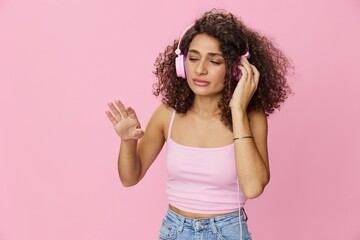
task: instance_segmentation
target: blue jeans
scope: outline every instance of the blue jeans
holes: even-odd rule
[[[241,227],[239,223],[239,212],[236,212],[212,218],[193,219],[184,217],[168,209],[167,213],[163,220],[159,235],[159,240],[234,240],[251,240],[251,235],[248,230],[247,222],[247,217],[244,209],[240,209]]]

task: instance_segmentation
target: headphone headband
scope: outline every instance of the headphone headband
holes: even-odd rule
[[[178,43],[177,50],[176,48],[175,52],[178,56],[182,55],[180,48],[180,46],[182,39],[185,34],[194,24],[192,24],[186,28],[182,33]]]
[[[194,23],[189,26],[183,31],[179,40],[177,48],[174,53],[178,56],[175,59],[175,64],[176,72],[178,77],[186,79],[185,62],[186,58],[185,57],[181,52],[180,47],[182,39],[185,34],[190,28],[194,26]],[[243,56],[248,59],[250,58],[250,56],[248,44],[246,44],[247,50],[245,54],[241,56]],[[234,71],[234,75],[236,80],[238,81],[241,77],[241,70],[238,75],[237,73],[236,75],[236,71]]]

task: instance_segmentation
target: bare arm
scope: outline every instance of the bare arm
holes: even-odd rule
[[[240,185],[245,194],[249,198],[254,198],[260,195],[269,181],[270,177],[267,143],[267,121],[265,113],[253,111],[248,113],[247,108],[248,104],[257,88],[260,76],[258,71],[255,66],[251,65],[246,58],[242,58],[241,63],[239,67],[243,74],[233,94],[230,104],[232,116],[234,138],[245,136],[253,136],[253,138],[242,138],[234,140],[236,161],[237,173]]]
[[[255,138],[247,138],[234,140],[237,171],[239,182],[243,191],[248,198],[254,198],[260,195],[269,181],[270,177],[267,144],[267,120],[265,114],[262,112],[253,112],[248,114],[238,111],[232,111],[233,121],[237,124],[233,124],[233,128],[234,137],[245,136],[252,136]]]
[[[105,112],[114,126],[116,132],[121,139],[121,143],[118,160],[118,170],[120,179],[123,185],[127,187],[135,185],[142,179],[146,172],[158,155],[165,141],[163,133],[163,121],[161,117],[164,107],[160,106],[155,112],[151,118],[144,133],[140,128],[140,124],[134,110],[131,108],[127,108],[118,100],[114,103],[109,103],[110,111]]]

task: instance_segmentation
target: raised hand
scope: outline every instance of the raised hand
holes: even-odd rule
[[[108,103],[110,110],[105,112],[108,118],[113,125],[115,130],[119,137],[123,140],[130,140],[134,139],[136,140],[140,138],[144,135],[144,131],[142,130],[139,122],[135,112],[131,107],[125,107],[123,103],[119,100],[116,100],[114,105],[113,101]]]
[[[235,109],[243,111],[246,111],[248,105],[258,86],[260,74],[256,67],[249,62],[246,57],[242,57],[241,60],[240,65],[238,66],[242,73],[242,77],[236,87],[229,105],[230,105],[231,109]]]

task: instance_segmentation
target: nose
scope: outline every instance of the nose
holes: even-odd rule
[[[206,75],[207,73],[206,61],[204,60],[199,60],[195,70],[196,74],[201,75]]]

